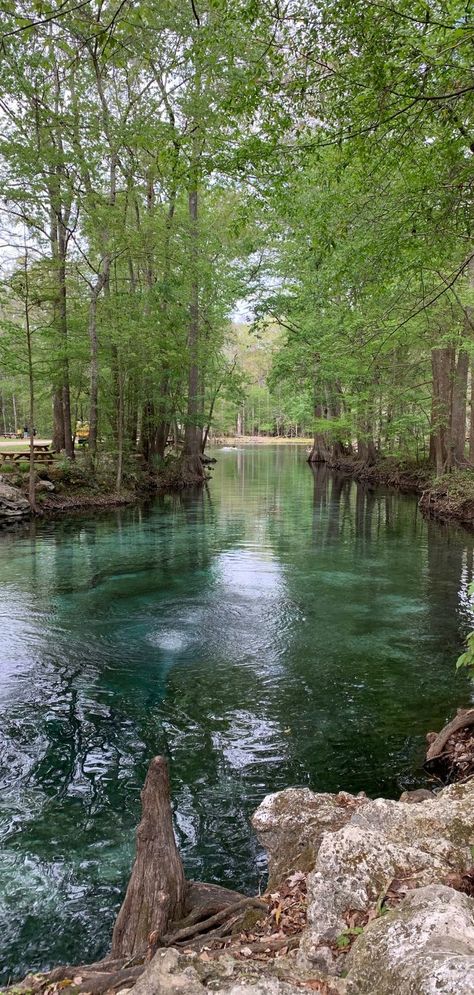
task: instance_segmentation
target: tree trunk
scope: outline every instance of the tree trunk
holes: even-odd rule
[[[372,437],[369,437],[367,444],[367,452],[366,461],[370,467],[376,464],[377,457],[377,451],[375,443]]]
[[[164,458],[170,427],[170,400],[169,395],[170,391],[168,374],[164,373],[161,379],[159,398],[157,404],[157,422],[155,432],[155,448],[156,454],[160,459]],[[162,314],[167,315],[164,309]]]
[[[330,452],[326,433],[319,431],[315,431],[313,445],[310,453],[308,457],[308,462],[312,463],[323,462],[328,462],[330,456]],[[325,416],[325,411],[321,402],[317,402],[315,405],[314,410],[315,419],[322,420]]]
[[[184,441],[184,455],[191,457],[200,453],[200,432],[197,425],[199,410],[199,400],[198,396],[199,382],[198,356],[199,334],[199,314],[198,281],[197,274],[195,271],[191,289],[190,317],[188,343],[189,343],[190,363],[188,382],[188,401],[187,422]],[[197,264],[197,234],[196,230],[198,215],[198,196],[197,189],[192,189],[189,194],[189,214],[191,226],[192,256],[195,268]]]
[[[188,341],[190,362],[188,377],[188,397],[187,416],[182,457],[184,482],[197,482],[204,479],[204,473],[200,457],[202,432],[199,423],[200,400],[199,395],[199,287],[198,264],[198,191],[197,183],[196,164],[194,164],[193,175],[188,197],[191,245],[191,264],[193,272],[191,288],[191,298],[189,312],[189,330]]]
[[[61,452],[64,448],[64,420],[62,394],[61,388],[60,390],[55,390],[53,397],[53,436],[52,445],[55,452]]]
[[[2,392],[1,399],[2,419],[3,423],[4,435],[6,436],[8,431],[7,426],[6,413],[6,409],[5,398]]]
[[[224,381],[221,380],[214,392],[211,400],[206,424],[203,436],[201,450],[202,454],[204,454],[207,445],[209,434],[211,428],[215,405]]]
[[[57,365],[61,371],[61,381],[56,386],[62,404],[55,404],[55,419],[62,413],[63,430],[57,432],[57,443],[62,442],[67,456],[73,460],[74,452],[71,419],[71,408],[69,375],[66,272],[68,241],[68,223],[70,218],[72,199],[71,189],[65,164],[60,110],[60,95],[61,83],[58,65],[53,58],[52,75],[54,82],[54,106],[56,126],[47,135],[54,151],[52,160],[54,164],[49,175],[48,186],[50,213],[50,241],[54,280],[56,284],[53,317],[60,357]],[[41,146],[41,131],[37,126],[37,145]]]
[[[117,918],[113,931],[111,957],[116,958],[130,958],[145,952],[152,932],[155,941],[164,934],[172,921],[180,918],[184,909],[186,886],[183,868],[174,837],[169,791],[167,764],[163,757],[155,757],[151,762],[141,795],[142,803],[142,817],[136,833],[136,856],[125,898]]]
[[[147,466],[152,462],[153,448],[151,442],[151,433],[154,416],[154,407],[152,401],[146,401],[143,406],[142,416],[141,437],[141,447],[143,458]]]
[[[58,332],[61,355],[62,385],[60,389],[61,401],[61,408],[63,427],[61,440],[67,456],[73,460],[74,452],[71,424],[71,409],[69,376],[67,313],[66,264],[67,247],[66,234],[63,223],[53,211],[53,217],[51,229],[51,238],[53,261],[55,265],[57,282],[57,293],[55,305],[55,322]],[[60,408],[58,404],[55,408],[55,415],[59,416]]]
[[[30,317],[29,288],[28,255],[28,251],[25,247],[24,269],[25,283],[25,324],[28,364],[29,408],[29,501],[31,509],[34,514],[37,510],[35,489],[34,438],[34,422],[35,418],[34,391],[34,379]]]
[[[160,459],[164,458],[170,427],[170,423],[167,421],[160,421],[157,426],[156,433],[156,451],[157,455]]]
[[[331,420],[337,420],[341,417],[342,395],[342,390],[339,382],[336,382],[328,407],[328,415]],[[344,455],[344,445],[341,439],[335,438],[333,434],[332,451],[332,457],[335,461]]]
[[[14,426],[15,436],[16,436],[18,429],[18,424],[17,411],[15,394],[13,394],[12,397],[13,414],[14,418]]]
[[[470,424],[469,447],[469,460],[472,465],[474,465],[474,372],[471,365],[470,403]]]
[[[452,389],[452,376],[454,353],[452,347],[434,348],[431,353],[432,363],[432,401],[430,451],[430,458],[434,465],[439,476],[451,467],[451,447],[450,443],[451,429]]]
[[[71,419],[71,408],[69,374],[68,343],[67,320],[66,275],[66,239],[61,225],[60,228],[58,241],[59,259],[59,325],[62,342],[63,358],[63,384],[62,388],[64,423],[64,436],[66,457],[74,459],[74,452]]]
[[[114,344],[112,347],[112,367],[115,398],[115,423],[114,427],[117,446],[116,489],[117,493],[120,493],[122,485],[123,469],[124,443],[125,414],[124,395],[124,379],[118,347]]]
[[[102,285],[99,283],[91,289],[91,295],[89,305],[89,320],[88,324],[90,351],[90,399],[89,422],[89,452],[93,461],[96,457],[98,432],[98,349],[97,326],[97,308],[98,296]]]
[[[132,451],[136,451],[140,423],[139,419],[140,415],[138,403],[138,393],[136,383],[132,381],[131,390],[131,395],[128,402],[126,424],[126,434],[128,443]]]
[[[451,436],[451,461],[457,465],[465,463],[466,426],[467,390],[469,359],[468,353],[462,348],[459,352],[453,380],[452,391]]]

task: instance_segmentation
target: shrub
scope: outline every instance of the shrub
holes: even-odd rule
[[[459,657],[456,664],[456,669],[467,668],[472,678],[474,678],[474,631],[471,631],[466,638],[466,649]],[[468,591],[472,601],[474,597],[474,583],[472,583],[468,587]]]

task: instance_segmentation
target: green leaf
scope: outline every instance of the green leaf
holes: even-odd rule
[[[350,944],[350,939],[346,932],[342,933],[337,937],[336,942],[337,947],[342,949],[348,947]]]

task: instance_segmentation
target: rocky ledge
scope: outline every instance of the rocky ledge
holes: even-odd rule
[[[303,932],[295,964],[307,976],[313,967],[326,976],[328,983],[339,978],[337,990],[356,995],[459,995],[474,992],[474,899],[473,845],[474,841],[474,779],[464,784],[453,785],[430,797],[426,791],[400,802],[342,794],[330,796],[292,789],[267,797],[254,816],[254,826],[269,847],[270,873],[288,873],[281,862],[283,854],[289,853],[291,863],[310,858],[313,846],[314,863],[308,875],[307,925]]]
[[[165,937],[140,961],[133,957],[117,969],[116,962],[106,961],[84,968],[67,968],[42,976],[30,976],[14,990],[52,994],[67,986],[70,993],[154,995],[205,995],[210,991],[227,995],[301,995],[305,992],[339,995],[474,995],[474,778],[465,783],[452,785],[433,795],[426,791],[405,794],[399,802],[340,793],[332,796],[295,788],[267,796],[253,817],[253,826],[269,854],[270,886],[267,895],[230,904],[232,914],[246,904],[245,920],[239,919],[237,930],[223,929],[226,910],[196,926],[196,917],[186,920],[194,924]]]

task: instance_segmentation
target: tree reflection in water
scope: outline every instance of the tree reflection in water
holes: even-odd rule
[[[464,533],[422,521],[415,499],[369,489],[316,465],[311,471],[297,447],[257,448],[222,454],[209,488],[91,519],[83,517],[27,526],[2,535],[0,542],[0,595],[2,666],[0,742],[2,762],[0,877],[3,976],[62,960],[91,959],[104,951],[130,868],[140,792],[149,757],[163,751],[170,759],[176,827],[188,874],[243,888],[256,888],[264,868],[248,818],[265,793],[293,784],[394,795],[413,782],[427,727],[438,724],[470,694],[466,677],[454,678],[453,663],[471,619],[465,588],[472,572],[472,539]]]

